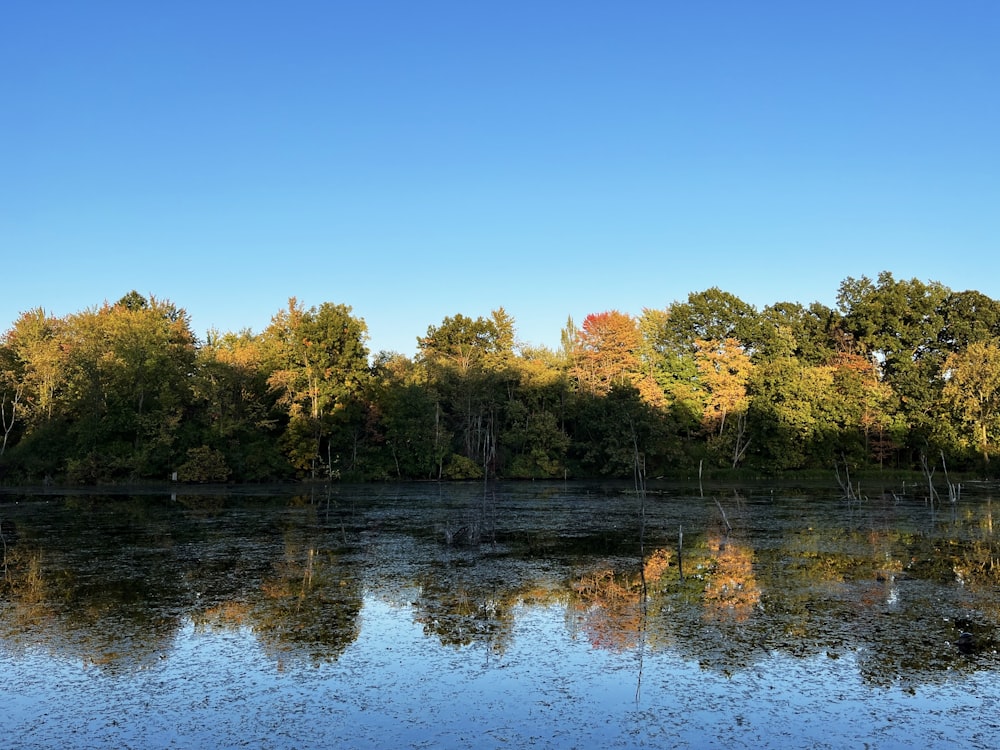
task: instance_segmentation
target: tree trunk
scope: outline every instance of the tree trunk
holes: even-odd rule
[[[21,393],[20,386],[15,392],[11,404],[11,408],[9,422],[6,409],[7,398],[5,393],[1,402],[0,400],[0,417],[2,417],[3,434],[2,443],[0,443],[0,456],[4,455],[9,436],[16,422],[16,412]]]

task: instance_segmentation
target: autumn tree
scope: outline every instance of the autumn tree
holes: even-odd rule
[[[607,395],[614,386],[624,386],[636,388],[645,400],[652,405],[663,405],[663,394],[649,370],[643,367],[642,357],[643,341],[636,319],[626,314],[613,310],[607,312],[591,314],[586,317],[576,339],[571,375],[583,393],[594,395]]]
[[[702,291],[689,293],[685,301],[675,301],[662,310],[645,310],[639,322],[651,371],[665,397],[673,421],[679,429],[686,431],[690,443],[701,425],[708,395],[699,377],[696,356],[699,341],[722,341],[732,338],[745,343],[753,340],[756,329],[756,309],[732,293],[713,287]]]
[[[841,352],[830,358],[828,365],[832,375],[831,389],[829,397],[834,399],[830,411],[838,416],[836,426],[841,432],[861,436],[866,456],[882,464],[895,451],[898,434],[894,409],[895,398],[891,385],[880,377],[878,368],[871,358],[856,353]]]
[[[973,342],[964,351],[949,355],[942,366],[944,385],[942,393],[946,401],[956,412],[964,423],[972,428],[975,443],[984,460],[989,461],[991,448],[1000,425],[1000,347],[994,342]]]
[[[9,384],[16,383],[21,393],[20,409],[27,428],[36,427],[53,418],[60,389],[64,384],[66,365],[65,327],[63,321],[50,316],[40,307],[21,314],[13,326],[4,337],[3,345],[8,354],[5,370]]]
[[[708,394],[704,412],[704,424],[707,433],[720,442],[727,434],[727,425],[729,429],[729,453],[733,469],[739,464],[748,447],[746,417],[748,405],[747,386],[753,366],[739,341],[733,338],[721,340],[696,340],[695,345],[697,349],[696,360],[700,379]]]

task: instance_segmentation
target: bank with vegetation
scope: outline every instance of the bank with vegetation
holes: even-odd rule
[[[502,308],[475,320],[459,313],[427,328],[414,357],[368,351],[366,324],[346,305],[327,302],[307,309],[293,298],[263,332],[214,332],[198,341],[183,307],[131,292],[117,302],[56,318],[40,308],[22,313],[0,341],[0,483],[12,484],[48,481],[85,484],[150,480],[255,482],[312,478],[352,479],[609,478],[672,476],[702,470],[741,468],[767,474],[844,468],[931,471],[945,461],[949,470],[988,475],[1000,438],[1000,302],[976,291],[956,292],[936,282],[898,280],[886,271],[877,280],[848,278],[840,284],[836,308],[782,301],[759,310],[717,287],[635,317],[611,310],[588,315],[579,326],[568,321],[559,351],[519,344],[514,320]]]

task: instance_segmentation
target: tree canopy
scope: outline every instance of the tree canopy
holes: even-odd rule
[[[928,456],[947,455],[949,467],[984,470],[1000,444],[1000,303],[977,291],[953,291],[937,282],[898,279],[886,271],[875,279],[847,277],[839,287],[836,307],[781,301],[758,310],[717,286],[635,316],[616,310],[592,312],[579,327],[569,319],[559,352],[518,343],[515,320],[502,307],[478,319],[457,313],[427,327],[415,358],[367,351],[367,326],[345,303],[323,302],[308,309],[293,297],[261,333],[211,331],[203,342],[194,336],[184,308],[131,290],[118,300],[58,318],[39,308],[23,312],[0,339],[0,482],[113,482],[176,477],[183,481],[256,481],[292,479],[435,479],[625,477],[640,469],[653,475],[679,474],[700,466],[780,471],[829,467],[845,459],[859,466],[915,468]]]

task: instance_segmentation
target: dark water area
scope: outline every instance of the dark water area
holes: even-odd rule
[[[679,747],[874,748],[1000,747],[1000,549],[993,531],[994,483],[965,486],[958,502],[930,505],[920,488],[894,487],[849,502],[835,487],[743,486],[715,487],[650,486],[646,493],[615,486],[527,483],[517,484],[326,486],[277,494],[0,495],[0,671],[0,747],[507,748]]]

